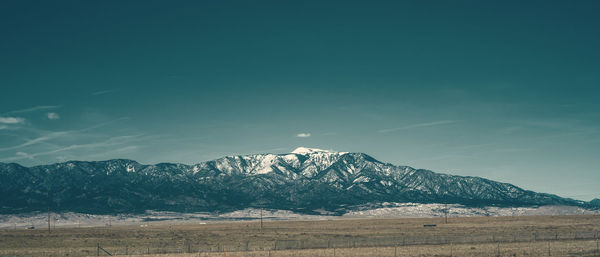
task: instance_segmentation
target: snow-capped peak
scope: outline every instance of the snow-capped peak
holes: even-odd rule
[[[320,149],[315,148],[299,147],[290,153],[299,154],[303,154],[320,153],[338,153],[333,151]]]

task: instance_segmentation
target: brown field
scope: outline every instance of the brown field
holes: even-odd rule
[[[449,218],[447,225],[441,218],[369,219],[347,219],[311,221],[279,221],[265,222],[262,230],[258,221],[199,224],[156,224],[145,227],[135,226],[123,226],[84,228],[59,228],[49,231],[42,229],[27,230],[19,229],[0,230],[0,256],[96,256],[99,250],[98,245],[113,255],[164,256],[258,256],[356,256],[573,256],[600,256],[598,240],[600,233],[600,216],[584,215],[566,216],[486,217]],[[425,224],[436,224],[436,227],[424,227]],[[101,249],[100,256],[108,256]]]

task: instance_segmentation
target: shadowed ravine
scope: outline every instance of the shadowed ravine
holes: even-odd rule
[[[0,192],[3,196],[0,201],[1,213],[16,213],[51,209],[55,211],[71,211],[85,213],[135,213],[147,210],[162,210],[182,212],[223,212],[253,207],[288,210],[304,213],[312,213],[319,209],[341,214],[359,205],[388,202],[437,203],[454,203],[469,206],[519,206],[564,205],[590,207],[590,203],[522,189],[513,185],[476,177],[453,176],[420,169],[383,163],[364,153],[347,153],[305,148],[300,148],[287,154],[262,154],[242,156],[230,156],[194,165],[163,163],[152,165],[143,165],[131,160],[120,159],[94,162],[75,161],[32,167],[26,167],[12,163],[8,164],[0,163]]]

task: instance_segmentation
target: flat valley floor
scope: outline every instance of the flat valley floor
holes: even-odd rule
[[[439,218],[335,219],[331,220],[265,221],[261,226],[261,221],[245,221],[201,224],[197,223],[169,223],[161,222],[124,226],[81,228],[31,229],[5,229],[0,231],[0,256],[103,256],[114,255],[149,256],[175,256],[179,257],[196,256],[273,256],[319,257],[324,256],[536,256],[599,256],[600,215],[570,215],[564,216],[469,217],[459,218]]]

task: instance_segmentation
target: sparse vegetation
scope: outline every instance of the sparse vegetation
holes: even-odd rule
[[[32,230],[10,229],[0,231],[0,256],[96,256],[98,243],[105,249],[115,255],[180,256],[274,256],[334,256],[334,248],[337,256],[546,256],[598,256],[598,237],[600,233],[600,216],[578,215],[570,216],[498,217],[450,218],[446,225],[443,218],[385,219],[353,219],[310,221],[289,221],[265,222],[261,231],[259,221],[198,224],[180,224],[154,223],[146,227],[128,226],[84,228],[61,228],[50,231],[39,229]],[[424,227],[423,224],[437,224],[437,227]]]

